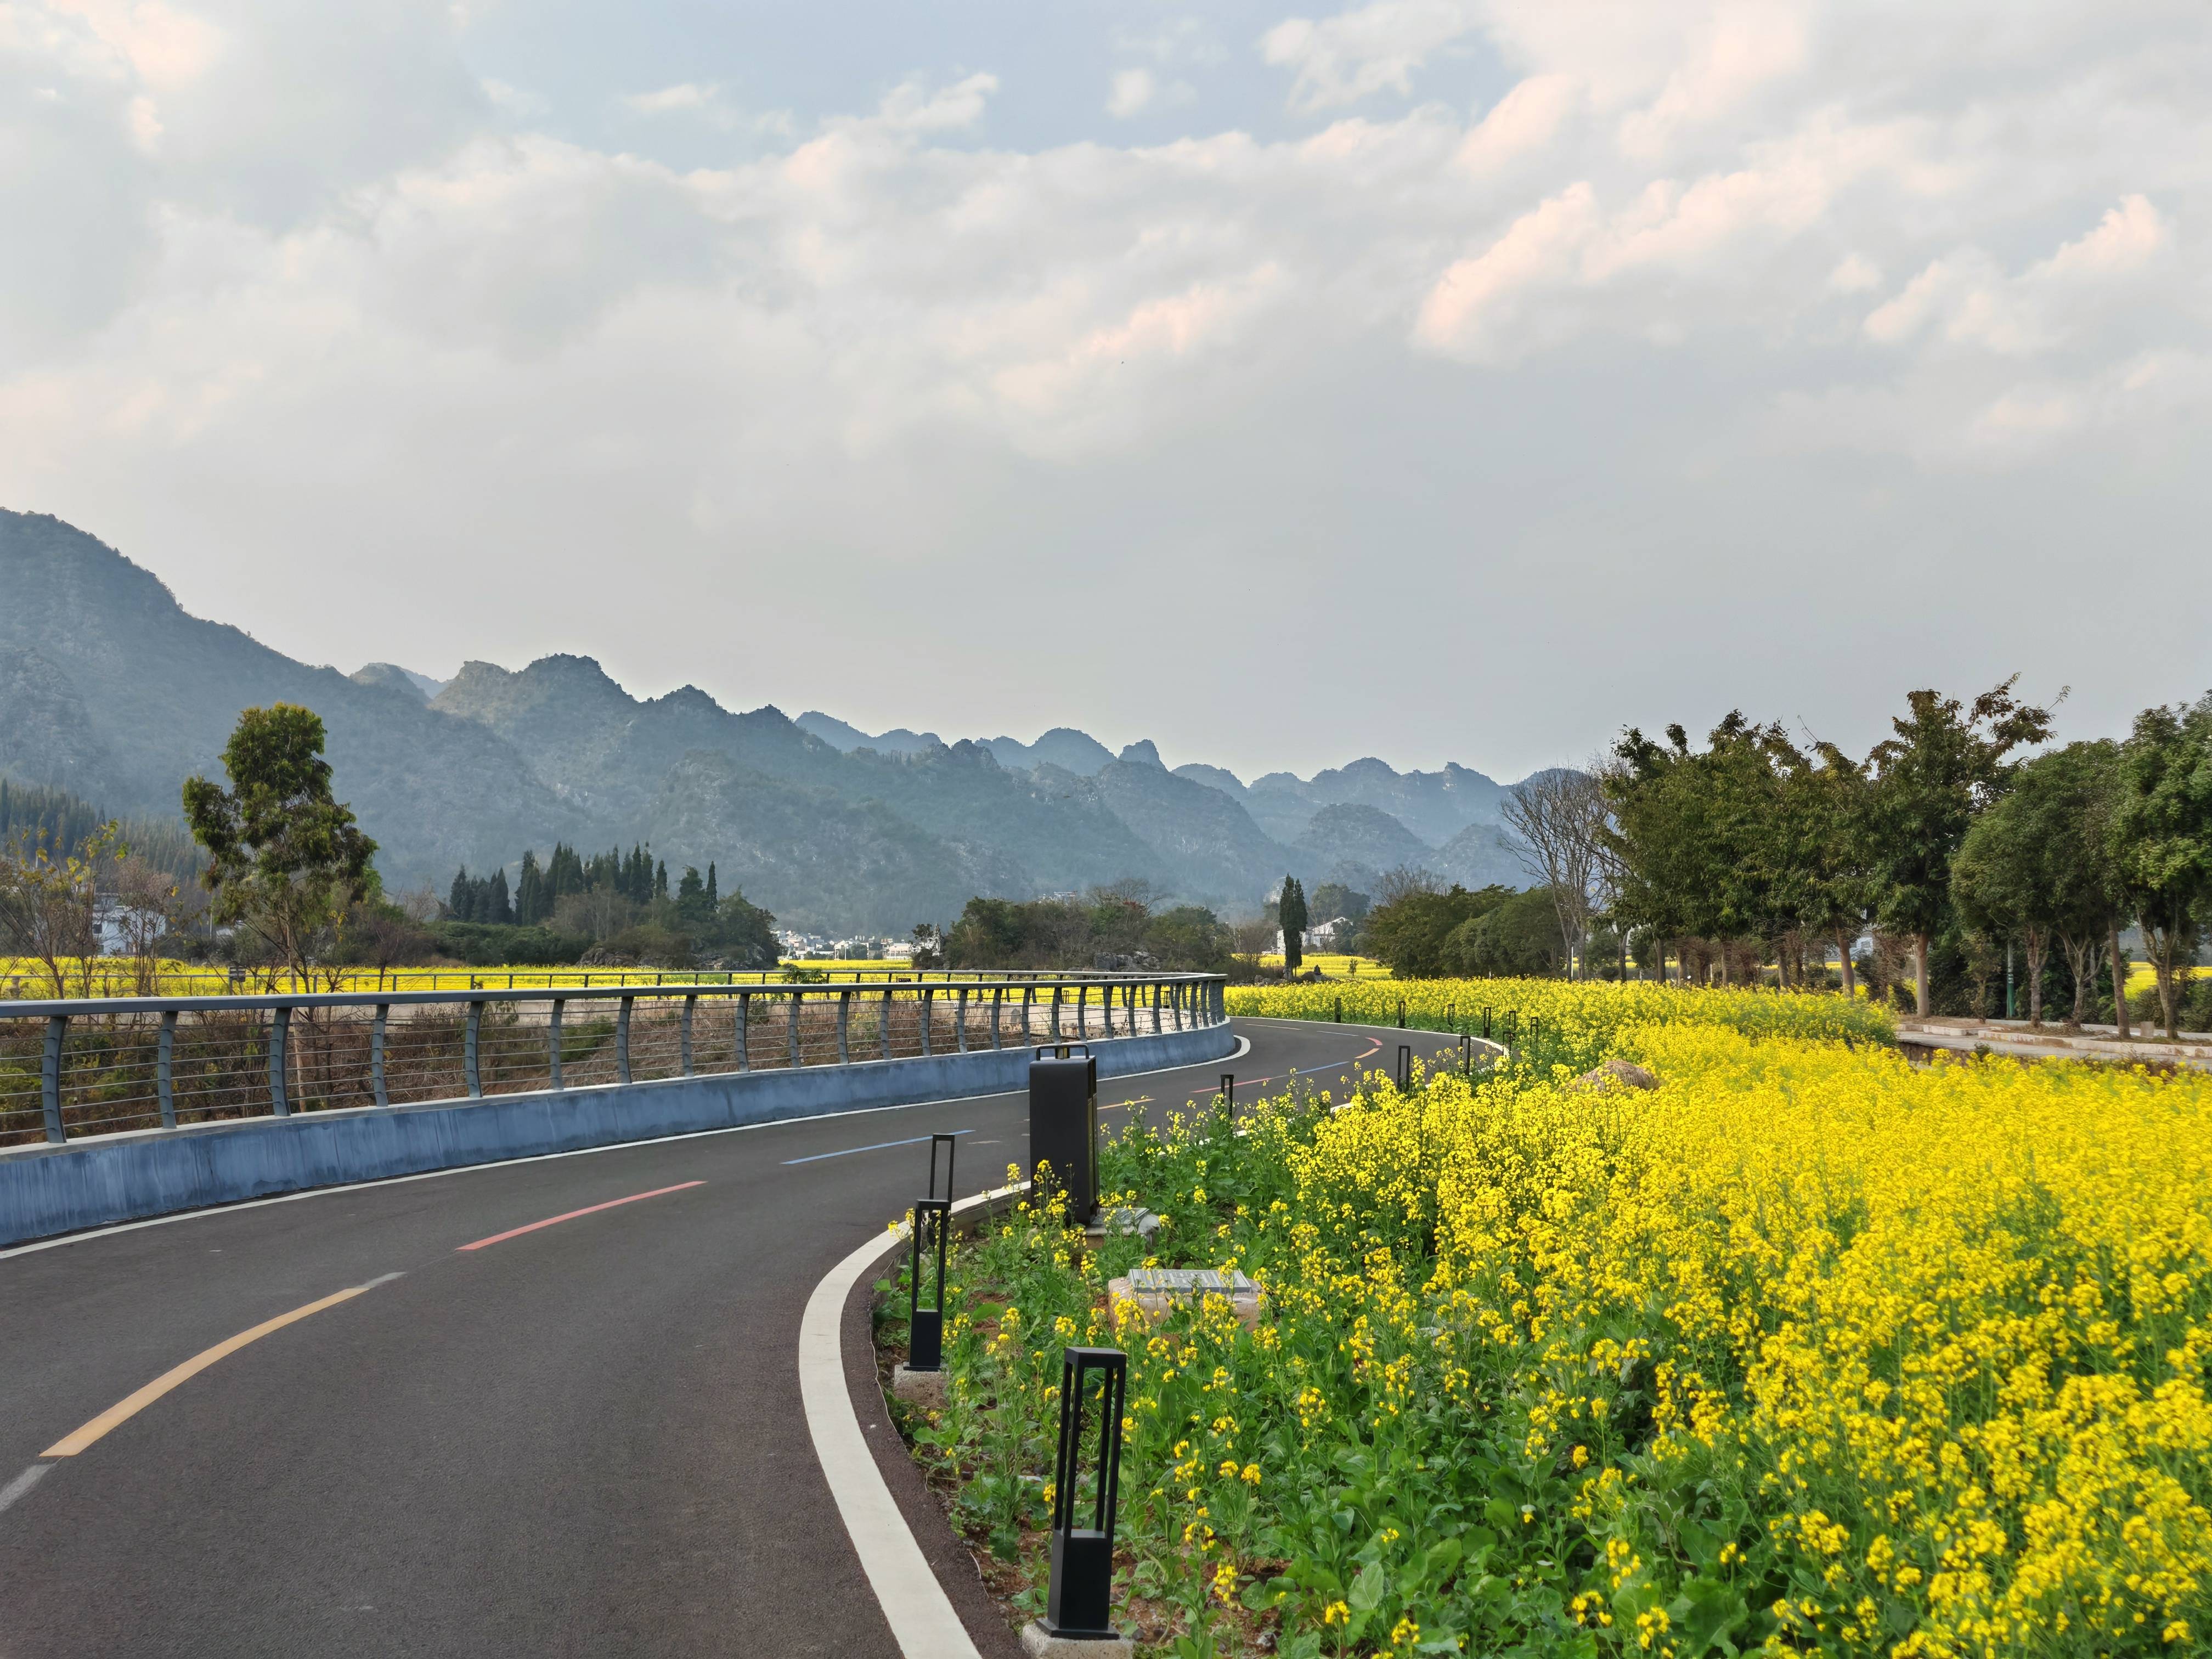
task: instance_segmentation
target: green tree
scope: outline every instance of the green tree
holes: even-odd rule
[[[526,849],[522,858],[514,893],[515,920],[520,925],[534,926],[545,920],[551,912],[551,898],[533,850]]]
[[[1869,873],[1875,881],[1881,921],[1911,942],[1917,1012],[1924,1016],[1931,1011],[1929,958],[1930,943],[1951,918],[1950,866],[1975,816],[2007,789],[2014,766],[2008,758],[2016,748],[2046,741],[2051,727],[2048,710],[2021,702],[2012,695],[2017,675],[1978,696],[1970,706],[1927,689],[1909,694],[1907,714],[1892,720],[1894,736],[1875,747],[1868,762],[1873,781],[1865,816]]]
[[[1296,877],[1285,876],[1278,901],[1278,921],[1282,933],[1285,975],[1297,974],[1303,963],[1304,933],[1309,924],[1309,913],[1302,884]]]
[[[1511,896],[1509,890],[1494,885],[1474,893],[1456,884],[1443,893],[1424,888],[1413,888],[1371,910],[1365,927],[1369,952],[1383,961],[1398,978],[1444,977],[1455,971],[1455,963],[1445,945],[1455,929],[1502,903]],[[1534,888],[1547,904],[1552,896]]]
[[[252,933],[304,983],[320,935],[336,930],[345,911],[372,891],[374,842],[358,829],[350,808],[332,798],[331,768],[323,757],[325,730],[321,718],[305,708],[283,703],[243,710],[222,756],[230,789],[196,775],[184,781],[184,815],[210,861],[202,879],[215,896],[215,918]]]
[[[709,896],[706,884],[695,867],[686,866],[678,883],[675,900],[675,908],[678,921],[696,940],[710,928],[714,919],[715,906]]]
[[[2180,970],[2194,955],[2199,922],[2212,896],[2212,693],[2191,706],[2150,708],[2138,715],[2119,758],[2112,830],[2116,862],[2154,969],[2165,1029],[2169,1038],[2178,1036]],[[2125,988],[2115,983],[2116,1001]]]
[[[2020,940],[2026,957],[2029,1024],[2041,1024],[2045,959],[2057,929],[2065,864],[2071,848],[2072,828],[2054,809],[2066,805],[2059,793],[2039,787],[2033,764],[2021,768],[2012,789],[1972,822],[1952,864],[1952,897],[1963,922],[1996,942]]]

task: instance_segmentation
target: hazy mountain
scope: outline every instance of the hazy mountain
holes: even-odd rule
[[[29,781],[58,784],[120,812],[173,818],[185,775],[220,773],[218,757],[241,708],[288,700],[323,716],[338,791],[380,844],[379,865],[390,888],[447,881],[459,863],[485,870],[562,838],[587,849],[647,840],[672,866],[715,860],[722,878],[798,926],[888,931],[951,916],[975,892],[1027,897],[1140,876],[1167,894],[1249,915],[1287,871],[1311,881],[1414,862],[1470,884],[1522,878],[1495,822],[1501,787],[1464,768],[1401,775],[1371,757],[1307,781],[1274,773],[1248,787],[1231,772],[1199,763],[1167,771],[1149,739],[1114,753],[1085,732],[1060,726],[1027,744],[1008,737],[951,744],[902,728],[872,736],[818,710],[793,720],[772,707],[733,713],[694,686],[653,698],[635,698],[586,656],[550,655],[517,670],[471,661],[448,683],[383,661],[347,675],[287,659],[234,628],[187,616],[157,578],[94,538],[49,516],[0,514],[0,772]]]
[[[809,711],[796,717],[793,723],[802,730],[817,737],[844,753],[864,747],[886,753],[919,753],[940,745],[942,741],[935,732],[915,732],[901,727],[872,736],[842,720],[818,711]]]
[[[1022,871],[983,849],[948,842],[916,827],[878,802],[851,803],[828,788],[797,785],[743,769],[726,755],[695,752],[673,767],[645,811],[641,830],[660,857],[676,866],[716,861],[722,891],[737,890],[775,912],[783,925],[810,930],[902,933],[923,919],[951,922],[974,894],[1030,891]]]
[[[437,716],[413,688],[361,684],[328,667],[309,667],[259,644],[235,628],[189,617],[159,579],[101,543],[55,518],[0,511],[0,765],[19,778],[60,784],[122,813],[173,818],[184,776],[198,771],[220,776],[219,756],[241,708],[285,700],[314,708],[324,719],[340,788],[381,849],[380,865],[394,887],[513,858],[521,846],[580,835],[589,823],[492,733]]]
[[[1445,879],[1474,890],[1494,884],[1516,889],[1533,885],[1534,880],[1522,862],[1517,841],[1499,824],[1480,823],[1471,824],[1421,861],[1423,866]]]
[[[348,677],[356,684],[412,692],[427,702],[443,684],[389,663],[370,663]]]
[[[1348,865],[1379,873],[1401,866],[1424,866],[1431,860],[1432,849],[1406,829],[1395,817],[1373,806],[1346,803],[1327,806],[1316,813],[1294,847],[1324,872],[1333,873],[1334,866]]]
[[[1046,764],[1079,776],[1093,776],[1115,758],[1112,751],[1085,733],[1070,728],[1058,727],[1045,732],[1034,744],[1024,744],[1013,738],[1003,736],[987,740],[985,745],[1001,766],[1012,769],[1029,769]]]

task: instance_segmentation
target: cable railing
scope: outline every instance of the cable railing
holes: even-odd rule
[[[687,1077],[830,1066],[1190,1030],[1225,1021],[1224,979],[1214,975],[1021,974],[831,982],[672,980],[650,985],[474,986],[463,989],[0,1001],[0,1146],[316,1110],[410,1104]]]
[[[63,968],[64,996],[73,1000],[151,994],[165,997],[289,994],[312,992],[515,989],[535,987],[592,988],[709,984],[730,987],[802,983],[951,983],[975,976],[975,970],[918,969],[897,958],[878,962],[787,963],[766,969],[686,969],[630,967],[447,966],[383,969],[358,965],[310,968],[304,983],[294,970],[274,967],[234,968],[166,962],[149,966],[119,956],[70,962]],[[0,1003],[38,997],[52,988],[46,970],[27,959],[0,957]],[[1127,976],[1110,970],[993,969],[991,979],[1073,981]]]

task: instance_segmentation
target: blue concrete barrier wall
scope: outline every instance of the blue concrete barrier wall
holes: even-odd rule
[[[317,1188],[775,1121],[1024,1089],[1030,1049],[1011,1048],[828,1066],[688,1078],[391,1108],[309,1113],[113,1135],[60,1146],[41,1146],[0,1150],[0,1245],[185,1210]],[[1237,1040],[1230,1024],[1182,1032],[1091,1042],[1105,1078],[1206,1061],[1228,1055]]]

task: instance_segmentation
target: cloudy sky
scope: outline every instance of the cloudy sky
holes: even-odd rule
[[[1403,767],[1456,759],[1504,776],[1593,750],[1624,723],[1705,725],[1734,705],[1863,747],[1911,686],[1971,691],[2017,670],[2085,736],[2212,684],[2212,17],[2200,0],[1674,3],[1670,0],[1382,0],[1348,9],[950,0],[946,3],[0,0],[0,505],[64,515],[162,574],[186,605],[313,662],[392,659],[426,672],[583,651],[641,694],[695,682],[726,702],[984,736],[1064,723],[1254,773],[1379,754]]]

